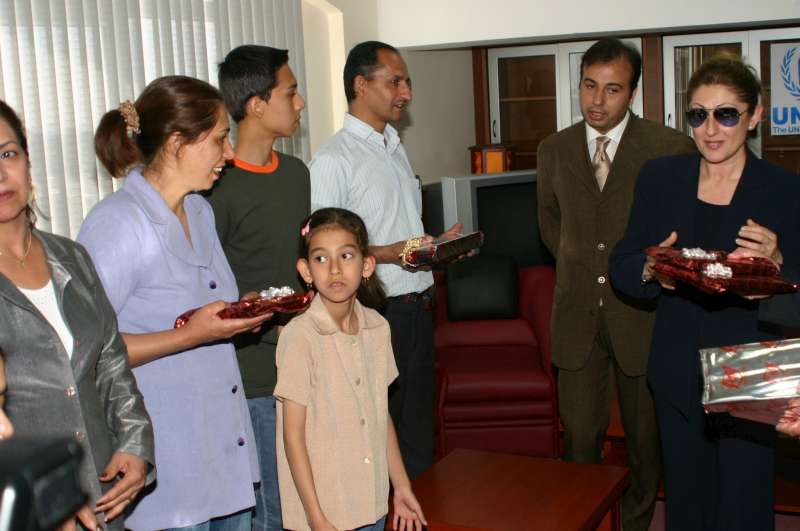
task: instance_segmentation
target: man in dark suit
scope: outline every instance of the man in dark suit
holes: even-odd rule
[[[538,211],[542,239],[557,260],[557,281],[552,318],[553,361],[558,368],[560,418],[564,426],[564,458],[571,461],[599,464],[609,418],[612,370],[616,382],[626,442],[627,461],[632,474],[631,485],[622,499],[623,526],[626,531],[647,530],[652,518],[659,480],[660,463],[658,435],[652,398],[646,382],[646,369],[652,331],[654,306],[616,293],[608,280],[608,255],[626,229],[636,178],[643,163],[651,158],[695,150],[691,140],[677,131],[637,117],[629,111],[641,73],[641,57],[635,49],[615,39],[601,39],[584,54],[581,65],[580,102],[584,120],[543,140],[538,149]]]

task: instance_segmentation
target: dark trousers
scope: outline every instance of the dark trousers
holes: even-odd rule
[[[725,433],[715,434],[708,426],[709,420],[698,401],[697,406],[686,416],[656,394],[656,407],[662,442],[666,501],[666,529],[674,531],[755,531],[774,531],[773,493],[774,489],[774,428],[765,424],[730,418],[726,424],[742,435],[737,437]]]
[[[394,354],[399,376],[389,388],[389,411],[396,429],[401,453],[409,476],[414,479],[431,466],[433,461],[433,424],[435,401],[435,356],[433,344],[433,328],[430,299],[422,299],[412,302],[402,302],[389,299],[382,313],[390,325]]]
[[[602,448],[609,423],[611,395],[610,373],[613,369],[618,391],[620,410],[624,429],[627,464],[631,471],[631,484],[622,497],[622,523],[625,531],[647,531],[653,516],[660,474],[660,462],[658,434],[652,397],[646,382],[646,376],[628,376],[622,371],[615,358],[612,344],[605,323],[603,309],[598,320],[598,331],[587,363],[579,370],[572,371],[560,369],[558,373],[560,417],[565,429],[564,436],[564,459],[582,463],[600,463],[602,459]]]

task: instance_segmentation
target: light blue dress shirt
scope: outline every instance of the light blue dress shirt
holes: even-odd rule
[[[233,345],[224,341],[166,356],[133,369],[155,432],[155,458],[159,474],[155,490],[145,496],[126,520],[126,527],[140,531],[189,526],[254,506],[253,482],[259,481],[257,457],[251,425]],[[177,217],[158,193],[144,178],[137,168],[129,173],[122,188],[96,205],[83,223],[77,240],[89,251],[118,319],[120,332],[136,334],[164,331],[172,328],[176,317],[185,311],[217,300],[234,301],[238,299],[237,285],[217,237],[212,211],[206,200],[196,194],[187,195],[184,202],[191,238],[189,242]]]
[[[424,235],[424,229],[421,218],[422,204],[420,182],[415,176],[397,131],[388,123],[382,133],[349,113],[344,117],[344,127],[316,153],[309,165],[311,181],[311,203],[312,211],[325,207],[345,208],[358,214],[365,223],[371,245],[386,245]],[[410,272],[394,264],[378,264],[377,269],[378,276],[385,286],[387,297],[423,291],[434,283],[431,271]]]

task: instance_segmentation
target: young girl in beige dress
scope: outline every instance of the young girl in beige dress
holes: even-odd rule
[[[394,529],[421,530],[425,518],[412,490],[401,456],[394,427],[388,415],[388,386],[397,376],[388,323],[373,307],[383,294],[378,279],[374,277],[375,259],[369,255],[367,232],[362,220],[349,210],[327,208],[314,212],[301,230],[301,255],[297,263],[298,272],[306,282],[313,285],[317,295],[306,312],[292,320],[283,330],[277,346],[278,379],[275,394],[277,398],[277,443],[280,493],[284,527],[294,530],[384,530],[388,508],[389,480],[393,487]]]

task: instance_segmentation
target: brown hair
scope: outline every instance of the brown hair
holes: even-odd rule
[[[340,228],[352,234],[355,238],[362,256],[366,257],[370,255],[368,236],[368,232],[362,219],[356,214],[348,210],[339,208],[323,208],[312,213],[301,225],[300,250],[300,257],[308,261],[309,256],[309,247],[311,238],[315,232],[321,229]],[[382,284],[375,272],[371,278],[362,280],[357,293],[357,298],[362,305],[375,309],[379,309],[383,307],[386,298]]]
[[[687,97],[690,102],[694,93],[700,86],[715,85],[722,85],[730,89],[737,95],[739,99],[747,104],[747,112],[752,113],[758,104],[761,93],[761,85],[753,67],[747,64],[737,55],[723,52],[702,63],[690,78],[687,89]]]
[[[177,132],[185,143],[192,143],[216,125],[224,105],[222,96],[218,90],[206,82],[186,76],[165,76],[152,81],[144,90],[134,104],[139,120],[140,132],[128,135],[124,118],[119,109],[110,110],[102,118],[95,134],[95,149],[98,159],[114,177],[123,177],[131,166],[141,163],[148,165],[154,161],[171,135]]]

